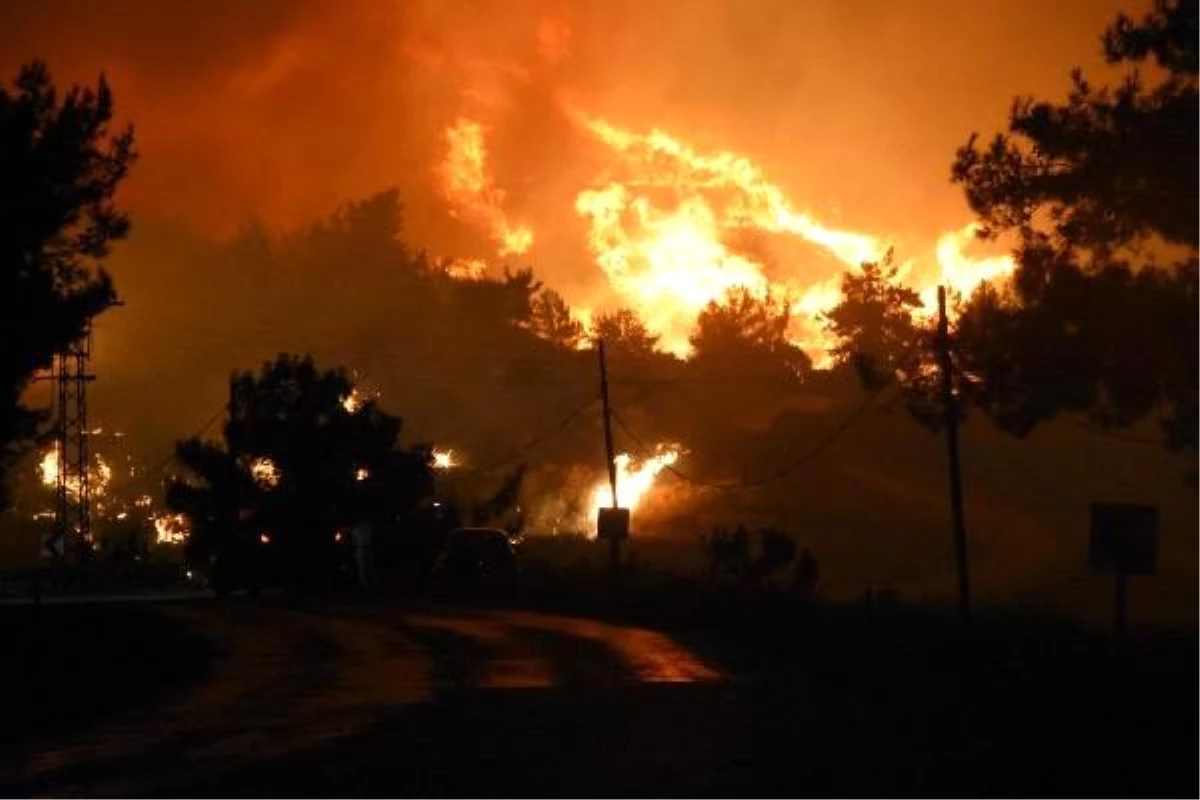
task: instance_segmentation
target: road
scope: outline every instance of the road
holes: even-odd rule
[[[1195,636],[1132,640],[1116,650],[1104,637],[1032,620],[981,622],[966,631],[952,614],[875,614],[835,609],[783,612],[781,604],[736,606],[719,594],[712,605],[679,610],[671,628],[704,648],[707,658],[659,630],[555,613],[366,605],[303,607],[293,600],[107,604],[5,610],[0,619],[17,655],[0,661],[7,679],[0,753],[0,796],[316,797],[607,796],[1193,796],[1197,788],[1195,707],[1179,701],[1195,691]]]
[[[596,734],[595,720],[571,717],[577,711],[611,717],[614,698],[623,708],[637,710],[630,698],[660,686],[655,702],[671,698],[670,687],[713,687],[723,683],[721,674],[667,635],[640,628],[524,611],[409,611],[357,608],[310,611],[268,606],[198,603],[164,606],[162,612],[210,639],[220,654],[211,673],[156,708],[125,713],[80,730],[29,743],[18,765],[11,765],[4,783],[20,793],[53,796],[256,793],[278,790],[302,794],[389,794],[417,789],[433,795],[464,790],[487,793],[488,775],[476,772],[497,754],[514,749],[511,734],[528,739],[515,749],[560,747],[572,726]],[[281,764],[294,757],[327,762],[332,770],[347,762],[338,745],[365,741],[385,751],[346,782],[319,769],[324,786],[291,784]],[[590,742],[579,739],[584,751],[564,755],[602,763],[617,738],[628,744],[629,736],[615,729]],[[529,789],[535,770],[550,780],[564,764],[530,763],[530,773],[516,780]],[[520,732],[499,730],[502,721],[519,722]],[[478,741],[483,731],[494,731],[495,741]],[[428,751],[423,759],[410,758],[421,747]],[[269,778],[255,773],[269,765]]]

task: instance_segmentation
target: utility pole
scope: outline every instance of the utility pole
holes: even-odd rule
[[[954,393],[953,370],[950,352],[949,329],[946,308],[946,294],[944,286],[938,286],[938,325],[935,345],[941,380],[941,391],[947,447],[950,499],[954,537],[960,611],[964,621],[970,621],[971,613],[969,571],[958,440],[958,411]]]
[[[619,506],[617,492],[617,476],[614,456],[613,445],[604,342],[598,338],[597,346],[600,374],[600,387],[605,438],[606,460],[611,495],[611,507],[616,510]],[[620,552],[621,546],[620,536],[609,536],[609,554],[610,568],[614,573],[620,569],[621,556]]]

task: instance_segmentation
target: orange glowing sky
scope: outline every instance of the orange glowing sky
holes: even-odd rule
[[[20,3],[0,2],[0,67],[6,75],[31,56],[45,57],[62,80],[87,79],[103,68],[114,82],[120,109],[138,124],[143,158],[126,192],[133,207],[173,215],[205,228],[228,230],[253,216],[281,226],[304,221],[343,200],[398,183],[407,191],[412,221],[446,217],[430,193],[430,171],[444,129],[463,113],[486,109],[497,124],[496,150],[511,201],[534,217],[573,167],[556,158],[571,146],[570,125],[557,110],[565,94],[590,113],[634,129],[660,125],[703,149],[732,149],[750,155],[780,184],[830,222],[920,238],[962,223],[965,205],[946,179],[952,151],[972,129],[994,130],[1015,93],[1061,94],[1070,64],[1096,65],[1099,32],[1120,6],[1113,0],[1067,0],[1051,5],[1031,0],[920,0],[896,1],[704,0],[600,3],[503,0],[476,3],[384,0],[237,0]],[[453,224],[436,233],[453,239]]]
[[[346,201],[397,185],[405,198],[406,238],[438,254],[529,263],[582,314],[606,303],[635,305],[677,353],[686,347],[686,321],[731,275],[749,263],[743,283],[788,290],[806,315],[828,305],[838,274],[861,255],[894,243],[900,262],[912,262],[921,289],[936,278],[939,261],[949,278],[1002,271],[982,250],[961,258],[971,214],[947,175],[954,151],[973,130],[997,130],[1014,95],[1062,96],[1072,64],[1100,76],[1099,33],[1121,7],[1116,0],[1067,0],[1050,5],[1032,0],[662,0],[658,2],[353,0],[113,0],[102,5],[79,0],[42,4],[0,0],[0,70],[9,75],[29,57],[46,58],[60,82],[92,80],[102,68],[113,83],[119,113],[137,124],[141,157],[122,195],[137,220],[163,219],[221,236],[254,219],[276,230],[302,224]],[[114,268],[131,320],[162,298],[139,294],[139,279],[159,267],[117,258]],[[719,159],[744,159],[734,197],[695,199]],[[671,281],[690,292],[666,304],[655,299],[664,279],[680,267],[681,254],[709,271]],[[477,148],[456,186],[447,179],[447,149],[455,142]],[[663,168],[666,154],[672,198],[645,175]],[[641,214],[642,237],[630,245],[626,218]]]

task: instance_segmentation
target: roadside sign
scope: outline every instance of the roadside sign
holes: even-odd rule
[[[1149,505],[1124,503],[1092,503],[1091,508],[1091,531],[1088,555],[1089,566],[1096,571],[1112,573],[1115,577],[1114,614],[1114,632],[1119,640],[1123,637],[1127,626],[1128,606],[1128,583],[1131,575],[1153,575],[1155,571],[1158,516],[1157,508]]]
[[[1088,556],[1089,566],[1096,571],[1129,575],[1151,575],[1155,572],[1158,514],[1155,506],[1124,503],[1092,503],[1091,508],[1091,532]]]
[[[601,508],[598,513],[597,527],[598,539],[609,540],[613,539],[620,540],[628,538],[630,525],[630,508]]]

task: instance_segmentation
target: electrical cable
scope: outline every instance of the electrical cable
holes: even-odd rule
[[[701,480],[688,475],[670,465],[663,467],[665,471],[686,482],[701,488],[730,491],[757,487],[783,478],[816,458],[850,429],[875,402],[887,387],[882,387],[871,392],[867,399],[809,449],[780,468],[757,478],[741,481],[720,483]],[[624,433],[629,436],[645,455],[652,452],[641,438],[632,432],[628,426],[616,413],[612,412],[613,418]]]

